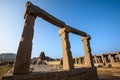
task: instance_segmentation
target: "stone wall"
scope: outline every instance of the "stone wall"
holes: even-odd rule
[[[74,69],[70,71],[64,71],[56,72],[42,73],[32,73],[23,75],[19,75],[7,76],[6,77],[4,76],[2,80],[98,80],[97,73],[96,72],[96,68],[82,68],[80,69],[79,67],[78,69]]]
[[[48,61],[47,64],[50,65],[61,65],[61,61]]]

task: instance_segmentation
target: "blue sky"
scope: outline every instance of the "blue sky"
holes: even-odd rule
[[[92,54],[96,54],[105,53],[109,52],[120,51],[120,41],[119,43],[120,37],[120,0],[29,0],[29,1],[43,9],[57,18],[63,21],[67,24],[75,28],[83,31],[91,35],[91,41]],[[23,19],[25,8],[25,4],[28,0],[0,0],[0,53],[5,53],[9,52],[16,53],[19,45],[19,43],[23,29],[24,21],[24,17]],[[60,37],[58,33],[59,28],[47,22],[40,18],[37,18],[35,22],[34,31],[35,29],[33,43],[32,57],[35,56],[35,57],[39,55],[40,54],[43,50],[46,54],[48,56],[56,58],[56,57],[60,58],[62,55],[61,41]],[[70,33],[69,35],[71,46],[72,55],[75,56],[82,56],[84,55],[82,42],[81,40],[81,36],[75,35]]]

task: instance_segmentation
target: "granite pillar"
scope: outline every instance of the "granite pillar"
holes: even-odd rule
[[[96,55],[94,57],[96,65],[98,63],[97,56]]]
[[[120,62],[120,52],[117,54],[118,56]]]
[[[89,39],[90,41],[90,36],[85,36],[87,37],[82,37],[82,40],[84,48],[84,55],[85,55],[84,59],[86,67],[94,67],[94,63],[93,63],[91,51],[90,44]]]
[[[112,63],[114,63],[115,62],[114,58],[110,53],[109,55],[111,64]]]
[[[26,14],[24,26],[24,28],[21,38],[19,45],[19,47],[17,53],[16,59],[14,67],[13,75],[17,75],[30,73],[29,72],[30,62],[31,56],[32,46],[32,42],[34,31],[34,24],[36,17],[29,15]]]
[[[70,50],[70,44],[69,39],[68,32],[66,28],[61,28],[59,31],[59,35],[61,36],[62,44],[62,50],[63,64],[63,69],[65,70],[69,70],[74,69],[74,64],[72,60],[72,54]]]

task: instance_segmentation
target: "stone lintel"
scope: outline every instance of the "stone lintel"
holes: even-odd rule
[[[68,28],[70,28],[70,32],[75,34],[83,36],[87,36],[87,33],[84,32],[71,27],[68,25],[65,26]]]
[[[24,19],[28,13],[29,14],[36,17],[36,16],[40,17],[45,20],[60,28],[62,28],[66,27],[69,32],[73,33],[78,35],[85,36],[88,34],[84,32],[73,28],[68,25],[67,25],[62,21],[56,18],[48,13],[44,10],[42,9],[37,6],[33,5],[31,2],[27,2],[26,5],[26,10],[24,15]]]

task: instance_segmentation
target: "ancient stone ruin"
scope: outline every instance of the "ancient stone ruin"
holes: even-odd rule
[[[86,33],[84,32],[71,27],[68,25],[67,25],[62,21],[61,21],[48,13],[42,9],[37,6],[33,5],[31,2],[27,2],[26,5],[26,9],[24,17],[25,18],[24,29],[21,38],[17,54],[16,59],[15,65],[14,66],[13,75],[11,76],[5,76],[1,79],[4,80],[91,80],[97,80],[98,78],[97,74],[96,69],[93,64],[92,56],[91,51],[90,44],[89,39],[90,41],[90,36]],[[32,42],[34,31],[34,25],[36,17],[39,17],[51,23],[61,29],[59,31],[60,38],[61,36],[62,45],[62,49],[63,67],[63,71],[56,72],[40,73],[30,73],[29,70],[30,66],[30,62],[32,47]],[[86,65],[85,68],[81,68],[77,69],[74,68],[74,64],[72,58],[72,54],[70,48],[69,35],[67,34],[72,33],[77,35],[82,36],[82,40],[84,49],[85,65]]]
[[[93,62],[95,66],[100,67],[120,67],[120,52],[113,52],[111,53],[99,54],[92,56]],[[78,66],[84,66],[85,62],[85,58],[83,57],[77,57],[73,58],[74,60],[74,64]]]
[[[45,54],[46,53],[42,52],[41,53],[37,60],[37,64],[42,64],[45,59]]]

